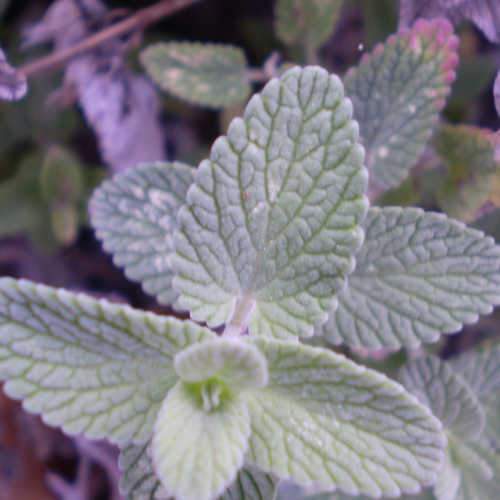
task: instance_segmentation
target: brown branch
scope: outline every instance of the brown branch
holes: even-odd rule
[[[111,26],[85,39],[73,46],[59,51],[24,65],[18,68],[18,72],[26,77],[30,77],[38,73],[57,68],[63,65],[68,61],[103,44],[112,39],[137,30],[142,30],[148,26],[198,1],[199,0],[161,0],[156,4],[138,11],[126,19]]]

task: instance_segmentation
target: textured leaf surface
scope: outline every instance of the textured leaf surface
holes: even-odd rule
[[[255,346],[250,345],[239,339],[219,338],[193,345],[178,354],[175,359],[175,369],[180,378],[187,382],[200,382],[215,378],[232,387],[243,389],[248,388],[256,388],[265,386],[268,380],[267,363],[265,359]]]
[[[356,256],[358,266],[349,279],[349,284],[339,296],[339,307],[320,330],[331,343],[374,348],[385,347],[395,348],[403,346],[416,347],[421,343],[437,341],[441,333],[452,333],[461,329],[462,325],[476,322],[479,314],[490,314],[493,305],[500,303],[500,247],[495,246],[493,239],[441,214],[428,213],[416,208],[371,208],[365,223],[365,243]]]
[[[211,412],[204,411],[183,382],[179,382],[169,393],[158,415],[152,442],[152,457],[155,471],[167,491],[179,500],[210,500],[221,494],[236,478],[238,471],[243,465],[251,429],[250,420],[246,402],[240,398],[226,400],[222,406]]]
[[[184,322],[134,310],[128,307],[28,282],[2,278],[0,282],[0,379],[6,380],[5,391],[12,397],[23,400],[23,407],[31,412],[41,413],[45,422],[53,426],[60,426],[70,434],[82,433],[93,438],[107,437],[116,442],[147,439],[151,434],[155,418],[168,391],[177,378],[173,368],[173,358],[178,351],[195,342],[211,338],[211,332],[190,322]]]
[[[355,364],[343,357],[326,350],[274,340],[256,339],[256,344],[267,357],[270,379],[266,388],[256,391],[249,400],[249,406],[253,419],[248,459],[264,470],[304,485],[312,484],[327,489],[335,487],[354,495],[358,494],[398,496],[402,492],[417,492],[421,485],[432,483],[435,479],[445,443],[438,420],[401,386],[382,375]]]
[[[141,60],[147,71],[157,84],[163,89],[178,97],[194,103],[210,107],[225,107],[245,100],[250,92],[250,87],[246,73],[246,59],[242,50],[236,47],[212,44],[188,43],[179,43],[173,42],[155,44],[144,50],[141,55]]]
[[[348,72],[344,81],[347,95],[353,100],[355,118],[359,121],[362,140],[367,152],[367,164],[372,174],[370,178],[371,189],[378,190],[397,186],[403,181],[422,153],[449,92],[451,83],[455,77],[455,69],[458,60],[457,53],[458,39],[453,35],[451,26],[446,20],[433,21],[419,21],[410,29],[402,31],[390,37],[385,44],[378,45],[371,54],[364,55],[359,65]]]
[[[470,351],[460,356],[451,362],[456,373],[460,375],[471,388],[484,408],[486,416],[486,426],[483,435],[489,445],[497,451],[500,451],[500,344],[490,348],[485,348],[479,351]]]
[[[176,294],[171,286],[172,274],[170,261],[173,248],[173,233],[176,227],[176,218],[178,210],[183,203],[189,186],[193,180],[194,169],[180,163],[157,163],[139,166],[126,171],[103,183],[94,193],[90,206],[91,221],[98,237],[103,243],[104,248],[113,255],[115,264],[124,268],[128,278],[141,283],[145,291],[157,297],[159,303],[168,304],[175,300]]]
[[[406,364],[400,375],[400,379],[403,385],[425,405],[430,408],[435,416],[442,422],[445,427],[461,438],[466,439],[477,439],[484,427],[484,412],[472,389],[455,373],[451,366],[441,361],[437,357],[427,356]]]
[[[230,125],[227,137],[218,138],[212,149],[210,159],[202,162],[196,174],[196,183],[188,190],[187,204],[179,213],[180,230],[175,235],[176,256],[174,263],[177,273],[173,283],[181,294],[179,305],[191,311],[192,317],[213,326],[228,322],[243,327],[250,323],[250,333],[280,337],[312,335],[314,322],[323,322],[333,305],[335,293],[343,286],[346,276],[354,267],[353,253],[361,244],[362,232],[359,226],[366,212],[366,172],[362,165],[364,152],[358,142],[358,126],[351,118],[352,108],[348,99],[344,98],[341,81],[317,66],[303,69],[295,68],[268,83],[262,92],[251,99],[242,119],[237,118]]]
[[[163,500],[169,496],[154,473],[150,453],[150,448],[148,444],[142,445],[129,445],[121,451],[119,464],[123,474],[120,484],[120,491],[126,496],[127,500]],[[237,478],[221,496],[219,500],[273,500],[276,491],[277,481],[267,474],[262,473],[254,467],[244,466],[238,473]]]
[[[438,193],[438,201],[443,210],[451,216],[468,222],[477,218],[477,214],[481,207],[489,202],[500,204],[500,196],[495,190],[500,191],[496,183],[500,177],[500,159],[496,157],[496,148],[500,146],[500,137],[488,130],[470,126],[461,126],[446,125],[441,127],[435,139],[435,148],[447,170]]]
[[[302,44],[313,49],[318,47],[328,40],[337,22],[343,4],[343,0],[279,0],[276,4],[276,32],[281,41],[289,45]]]

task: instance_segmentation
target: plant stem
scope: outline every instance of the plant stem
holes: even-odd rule
[[[165,17],[170,15],[200,0],[161,0],[156,4],[138,11],[129,17],[85,39],[73,46],[59,51],[26,64],[18,68],[19,73],[26,77],[30,77],[39,73],[57,68],[63,65],[68,61],[77,56],[94,49],[112,39],[118,37],[136,30],[141,30]]]

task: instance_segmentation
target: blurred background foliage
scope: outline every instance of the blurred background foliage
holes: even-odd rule
[[[128,281],[102,250],[88,225],[87,203],[92,190],[113,171],[103,158],[99,143],[71,90],[63,86],[64,70],[60,69],[33,76],[27,97],[18,102],[0,102],[0,274],[26,278],[131,303],[135,306],[172,314],[170,310],[160,307],[135,284]],[[500,126],[492,95],[493,81],[500,65],[500,46],[493,44],[471,24],[463,23],[459,27],[461,57],[457,78],[443,115],[444,126],[438,128],[431,145],[402,186],[385,193],[376,201],[380,204],[417,205],[430,210],[443,211],[500,238],[500,178],[497,139],[492,135]],[[285,46],[275,33],[274,2],[270,0],[204,0],[148,28],[141,41],[127,50],[126,63],[137,72],[144,73],[138,58],[141,48],[158,41],[195,41],[225,43],[242,48],[251,68],[261,68],[272,53],[278,51],[281,61],[301,64],[315,62],[340,75],[359,60],[362,54],[398,29],[398,2],[394,0],[346,0],[339,12],[335,31],[330,36],[319,32],[321,46],[317,51],[298,45]],[[115,485],[114,452],[105,446],[87,447],[43,426],[38,419],[24,415],[17,405],[0,396],[0,500],[56,498],[56,494],[73,499],[96,498],[118,498]],[[241,112],[242,103],[218,111],[192,105],[166,93],[158,92],[165,158],[195,165],[206,155],[213,140],[225,131],[231,118]],[[36,59],[52,50],[48,44],[22,49],[22,37],[27,27],[40,20],[52,2],[48,0],[0,0],[0,44],[14,67]],[[432,348],[446,356],[492,335],[498,328],[498,313],[457,335],[448,337]],[[106,7],[122,16],[155,3],[147,0],[107,0]],[[405,354],[399,353],[384,361],[366,358],[363,352],[350,353],[380,370],[392,371],[402,363]],[[81,477],[93,477],[90,492]],[[72,30],[70,23],[60,29]],[[256,82],[254,91],[263,83]]]

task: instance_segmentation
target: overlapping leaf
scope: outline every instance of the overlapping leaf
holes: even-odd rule
[[[460,356],[452,361],[452,365],[455,372],[463,378],[472,389],[485,410],[486,420],[486,427],[483,435],[487,443],[496,451],[500,451],[500,345],[496,345],[495,347],[482,349],[478,352],[474,351],[470,351]]]
[[[485,416],[482,408],[472,389],[459,377],[455,373],[451,366],[441,362],[438,358],[429,356],[407,364],[402,371],[400,379],[404,386],[408,388],[422,403],[431,409],[433,413],[443,424],[449,430],[464,439],[477,439],[484,427]]]
[[[12,398],[21,399],[26,410],[41,414],[47,424],[61,427],[70,434],[82,433],[93,438],[107,437],[115,442],[127,442],[147,439],[151,434],[155,419],[166,394],[177,378],[173,368],[173,358],[177,352],[195,342],[211,338],[213,333],[192,323],[133,310],[128,307],[28,282],[2,278],[0,282],[0,379],[6,380],[5,390]]]
[[[397,496],[404,492],[417,492],[422,485],[430,484],[434,481],[442,459],[445,442],[439,421],[432,416],[429,410],[420,404],[398,384],[377,373],[355,364],[343,357],[326,350],[270,339],[254,339],[255,343],[267,358],[270,378],[267,386],[248,397],[249,407],[253,417],[248,459],[262,469],[304,485],[312,484],[329,489],[336,487],[350,494],[365,494],[376,497],[384,495]]]
[[[211,44],[169,42],[171,43],[160,43],[150,46],[141,53],[141,60],[148,73],[160,87],[178,97],[197,104],[215,108],[228,106],[245,100],[250,92],[250,86],[246,72],[246,59],[242,49],[230,46]]]
[[[339,307],[318,331],[334,344],[346,343],[353,346],[398,348],[402,346],[415,347],[421,343],[436,341],[442,333],[453,333],[461,329],[462,325],[477,321],[478,315],[491,313],[493,305],[500,304],[500,249],[491,238],[441,214],[428,213],[416,208],[389,208],[370,208],[365,224],[365,243],[358,253],[356,271],[349,277],[349,284],[339,296]]]
[[[460,126],[446,125],[441,127],[435,139],[436,150],[446,168],[446,172],[438,193],[438,201],[442,208],[451,216],[468,222],[475,219],[482,206],[490,202],[500,204],[500,195],[495,192],[500,176],[500,160],[496,155],[496,149],[500,144],[500,139],[491,131],[470,126],[458,125]]]
[[[142,284],[146,292],[156,296],[160,303],[168,304],[174,301],[177,295],[171,285],[173,275],[170,261],[173,250],[173,233],[177,226],[176,221],[177,212],[185,200],[186,193],[193,180],[194,169],[180,163],[158,163],[139,166],[126,171],[103,183],[94,194],[90,206],[91,221],[98,237],[103,243],[105,249],[112,254],[116,265],[124,267],[127,277]]]
[[[123,449],[120,455],[120,467],[123,474],[120,486],[122,493],[130,500],[164,500],[168,495],[153,470],[148,444],[142,445],[130,445]],[[244,466],[239,472],[236,479],[220,498],[220,500],[273,500],[276,490],[277,481],[269,475],[261,472],[254,467]]]
[[[345,77],[346,94],[352,99],[355,115],[360,124],[361,134],[367,153],[367,164],[371,171],[370,183],[373,191],[394,187],[401,183],[418,160],[424,149],[450,89],[451,82],[455,79],[458,39],[453,35],[451,26],[446,20],[428,21],[417,21],[411,29],[401,31],[390,37],[385,44],[378,45],[371,54],[364,55],[359,66],[350,70]]]
[[[279,0],[276,4],[276,32],[281,41],[289,45],[302,44],[309,48],[314,49],[326,42],[332,33],[340,14],[341,9],[343,4],[343,0]]]
[[[261,94],[254,96],[247,106],[243,119],[235,119],[229,128],[228,135],[217,140],[212,149],[210,159],[202,162],[197,172],[195,184],[188,190],[187,204],[179,213],[180,228],[175,237],[176,254],[174,262],[177,273],[173,284],[180,293],[179,305],[191,311],[192,317],[213,326],[228,322],[237,329],[249,326],[251,333],[279,337],[311,335],[314,323],[323,321],[334,304],[335,293],[343,286],[346,276],[354,267],[353,254],[362,241],[361,222],[367,208],[363,193],[366,186],[366,172],[362,165],[364,152],[358,142],[358,127],[351,117],[352,109],[349,101],[344,98],[340,79],[315,66],[303,69],[295,68],[268,83]]]
[[[251,430],[249,414],[245,400],[238,398],[228,399],[214,411],[207,411],[199,406],[197,401],[189,389],[183,382],[179,382],[169,393],[159,413],[154,432],[151,451],[154,469],[166,491],[179,500],[211,500],[224,492],[235,479],[239,470],[243,465],[245,455]]]

